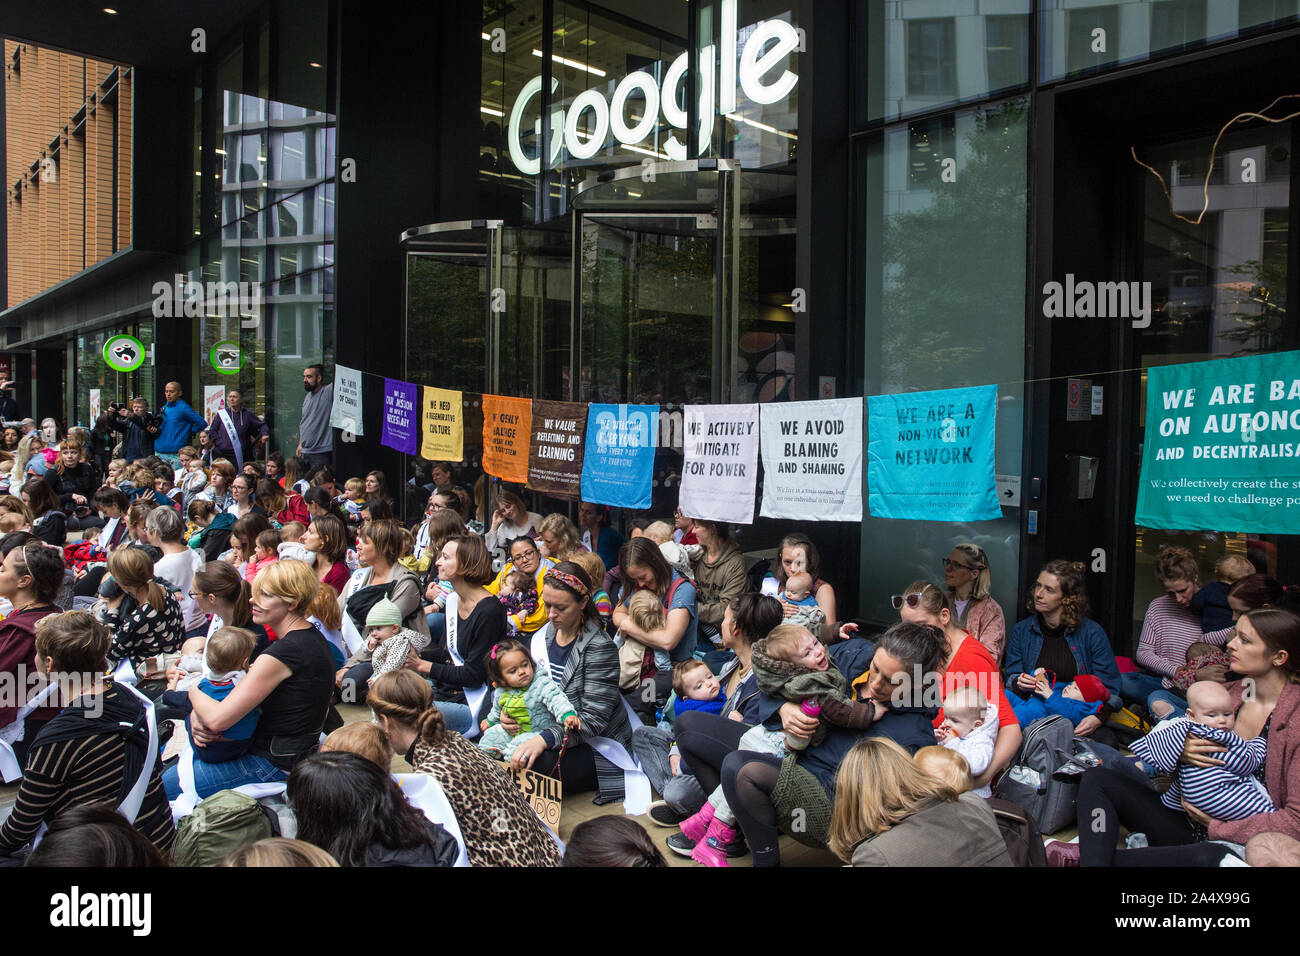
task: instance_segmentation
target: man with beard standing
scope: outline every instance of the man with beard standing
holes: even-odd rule
[[[309,471],[321,465],[332,466],[333,436],[330,421],[333,394],[332,385],[324,383],[324,367],[314,363],[303,371],[303,383],[306,394],[302,407],[297,455],[303,459]]]

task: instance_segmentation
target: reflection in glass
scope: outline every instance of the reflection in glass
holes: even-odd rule
[[[1019,473],[1023,414],[1027,133],[1028,103],[1020,99],[944,115],[935,119],[890,127],[865,150],[865,195],[866,395],[998,384],[996,469],[1005,474]],[[1009,508],[1000,520],[967,524],[865,518],[862,539],[862,607],[864,616],[882,622],[896,618],[887,598],[915,578],[937,580],[939,563],[959,541],[974,541],[989,553],[994,594],[1010,620],[1016,615],[1019,550],[1019,512]],[[942,178],[943,160],[955,160],[956,179]],[[878,547],[881,540],[890,540],[888,551]]]

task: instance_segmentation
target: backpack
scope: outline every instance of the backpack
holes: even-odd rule
[[[1013,863],[1018,867],[1044,867],[1048,865],[1043,838],[1034,820],[1027,811],[1013,803],[996,797],[986,798],[986,803],[992,811]]]
[[[1050,715],[1034,721],[1025,729],[1022,745],[1012,765],[996,784],[994,794],[1019,806],[1030,814],[1042,834],[1053,834],[1076,820],[1075,800],[1081,771],[1100,765],[1100,760],[1081,738],[1075,737],[1072,723],[1062,715]],[[1074,770],[1066,779],[1057,779],[1053,774],[1060,769]]]
[[[257,841],[279,835],[280,827],[276,814],[251,797],[233,790],[223,790],[201,801],[196,808],[179,822],[173,851],[176,866],[215,866],[237,849]]]

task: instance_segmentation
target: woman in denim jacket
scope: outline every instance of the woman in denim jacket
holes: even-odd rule
[[[1102,627],[1087,616],[1089,605],[1084,583],[1083,563],[1054,560],[1048,562],[1038,576],[1028,607],[1034,614],[1016,624],[1008,636],[1004,664],[1006,689],[1026,699],[1035,686],[1034,672],[1040,668],[1050,671],[1056,681],[1069,681],[1082,674],[1091,674],[1100,679],[1112,695],[1098,715],[1085,717],[1075,728],[1076,735],[1087,736],[1101,726],[1112,711],[1121,707],[1119,695],[1120,679],[1112,647]]]

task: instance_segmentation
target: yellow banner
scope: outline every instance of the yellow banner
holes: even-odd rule
[[[420,449],[421,457],[429,460],[458,462],[463,460],[463,409],[462,392],[427,386],[423,386],[420,422],[422,439]]]

